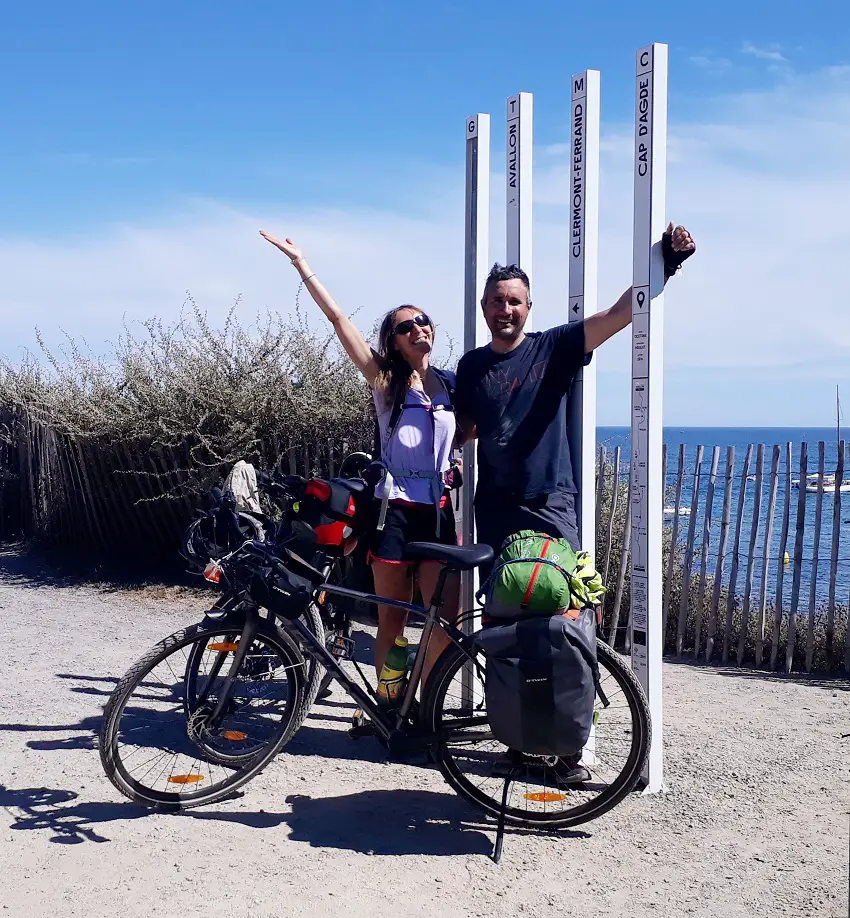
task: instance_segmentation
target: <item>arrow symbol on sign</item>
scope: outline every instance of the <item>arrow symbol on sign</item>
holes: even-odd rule
[[[573,307],[573,312],[577,314],[579,310],[579,306],[578,302],[576,302]]]

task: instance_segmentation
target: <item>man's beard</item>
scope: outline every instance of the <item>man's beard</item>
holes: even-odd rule
[[[492,336],[501,340],[510,341],[514,340],[519,337],[522,331],[522,325],[516,321],[503,324],[496,321],[490,328]]]

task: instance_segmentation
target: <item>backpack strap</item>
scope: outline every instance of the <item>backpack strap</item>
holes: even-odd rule
[[[434,372],[446,390],[449,397],[450,402],[454,402],[456,387],[452,379],[453,374],[439,368],[433,367]]]

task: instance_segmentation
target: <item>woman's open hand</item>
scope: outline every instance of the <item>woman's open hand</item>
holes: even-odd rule
[[[260,230],[260,235],[269,242],[289,257],[293,263],[298,260],[304,257],[301,250],[292,240],[288,238],[283,241],[281,241],[267,232]]]

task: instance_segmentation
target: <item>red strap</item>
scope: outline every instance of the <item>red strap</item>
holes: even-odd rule
[[[539,560],[535,565],[525,594],[521,603],[521,608],[527,608],[542,565]],[[540,557],[545,558],[552,540],[547,538],[545,541]]]

